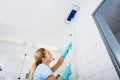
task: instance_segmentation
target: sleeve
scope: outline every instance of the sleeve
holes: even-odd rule
[[[53,75],[53,73],[49,67],[44,67],[42,71],[42,76],[45,80],[51,75]]]

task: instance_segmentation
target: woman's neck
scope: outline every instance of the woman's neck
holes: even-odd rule
[[[42,63],[46,65],[49,67],[49,63],[45,62]]]

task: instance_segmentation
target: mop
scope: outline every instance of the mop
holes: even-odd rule
[[[63,77],[63,80],[69,80],[70,75],[72,75],[71,69],[71,65],[70,60],[72,60],[71,56],[69,56],[69,63],[65,70]],[[65,22],[65,23],[70,24],[71,21],[74,17],[76,13],[79,9],[79,6],[74,5],[66,21]],[[72,47],[69,49],[73,49],[72,50],[74,54],[73,47],[73,40],[74,42],[73,38],[74,40],[73,36],[74,37],[72,33],[74,32],[73,29],[74,31],[73,26],[71,26],[71,32],[73,32],[69,34],[70,38],[71,42],[72,41],[71,45],[72,43]]]

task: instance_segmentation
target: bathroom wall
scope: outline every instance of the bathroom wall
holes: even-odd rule
[[[81,0],[81,3],[77,4],[80,5],[80,9],[78,13],[71,23],[71,30],[74,30],[73,33],[74,36],[72,40],[73,40],[74,44],[73,55],[71,60],[70,60],[72,63],[73,68],[72,66],[73,73],[70,79],[73,80],[73,79],[78,80],[119,80],[118,76],[112,63],[106,48],[100,35],[97,28],[95,23],[92,17],[92,14],[97,7],[100,3],[103,0],[91,0],[87,1],[85,0]],[[69,29],[68,32],[69,34]]]

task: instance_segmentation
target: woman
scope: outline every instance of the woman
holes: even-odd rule
[[[54,72],[60,67],[64,60],[64,59],[67,55],[72,46],[72,42],[68,44],[68,45],[62,54],[62,56],[60,56],[59,60],[57,62],[54,66],[50,68],[49,65],[52,60],[53,60],[53,58],[50,52],[47,50],[43,48],[38,49],[35,53],[34,57],[35,61],[35,64],[34,62],[30,70],[29,75],[29,80],[57,80],[55,76],[53,75],[53,71]]]

